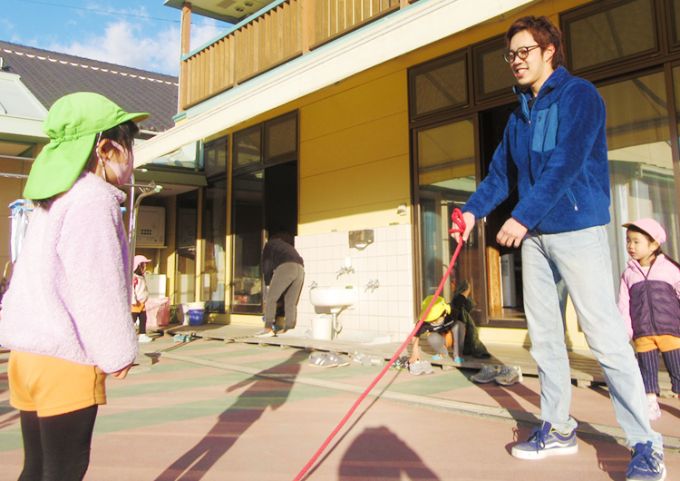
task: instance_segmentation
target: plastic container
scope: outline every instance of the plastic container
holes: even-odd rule
[[[333,336],[332,321],[332,316],[328,314],[320,314],[312,317],[312,338],[318,340],[332,340]]]
[[[147,300],[145,308],[147,315],[147,328],[155,328],[167,326],[169,324],[170,310],[169,297],[151,297]]]
[[[193,326],[200,325],[204,324],[204,309],[189,309],[188,311],[189,325]]]

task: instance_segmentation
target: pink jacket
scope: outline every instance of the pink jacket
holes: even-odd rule
[[[120,370],[133,362],[137,354],[137,341],[130,313],[131,279],[126,236],[119,205],[125,198],[125,194],[92,173],[86,173],[79,178],[70,190],[56,199],[48,209],[36,208],[32,213],[20,256],[16,263],[9,289],[3,298],[0,314],[0,345],[12,349],[61,358],[82,364],[94,365],[109,373]]]
[[[669,320],[665,319],[672,310],[677,311],[678,299],[680,295],[680,269],[662,254],[656,258],[646,273],[636,260],[630,259],[622,275],[618,303],[619,309],[625,321],[630,338],[637,337],[641,335],[648,335],[646,325],[640,325],[647,319],[631,319],[631,304],[634,300],[631,296],[631,290],[635,291],[634,286],[644,281],[651,281],[650,285],[662,286],[663,290],[656,289],[655,295],[650,295],[647,291],[637,293],[645,295],[643,297],[651,296],[649,300],[642,298],[642,306],[638,311],[642,314],[641,318],[647,318],[650,313],[649,310],[656,307],[663,308],[663,299],[659,299],[659,295],[664,292],[669,291],[667,295],[663,294],[666,303],[670,303],[674,310],[664,309],[662,315],[659,315],[659,322],[663,321],[667,324]],[[674,318],[670,320],[673,325],[671,331],[661,333],[666,334],[676,330],[680,319]]]

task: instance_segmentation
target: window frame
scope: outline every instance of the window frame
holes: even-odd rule
[[[565,65],[569,71],[575,75],[589,78],[588,73],[615,71],[620,66],[639,61],[644,61],[653,59],[653,63],[659,63],[664,50],[662,40],[665,36],[665,30],[659,18],[659,6],[656,0],[648,0],[651,8],[652,16],[652,24],[654,40],[654,46],[650,49],[578,69],[574,69],[572,62],[573,57],[572,44],[569,40],[571,33],[571,25],[575,22],[639,0],[602,0],[588,5],[578,7],[561,13],[559,17],[559,23],[563,38]]]
[[[469,54],[467,49],[462,49],[426,62],[413,66],[407,70],[408,92],[416,92],[416,77],[446,65],[456,63],[462,60],[465,68],[465,100],[459,103],[436,109],[420,114],[416,114],[416,107],[417,99],[415,94],[408,96],[409,119],[412,121],[429,118],[443,113],[454,112],[469,107],[471,103],[469,65]]]

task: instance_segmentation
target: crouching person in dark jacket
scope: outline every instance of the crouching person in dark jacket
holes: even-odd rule
[[[264,318],[265,326],[263,330],[256,335],[260,337],[269,337],[277,335],[274,328],[276,318],[277,302],[282,296],[284,303],[285,321],[284,332],[295,327],[297,314],[297,305],[304,281],[304,261],[294,247],[294,238],[290,233],[280,232],[273,235],[264,247],[262,255],[262,266],[265,284],[267,288],[264,302]]]

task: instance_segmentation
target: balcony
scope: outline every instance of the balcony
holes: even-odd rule
[[[281,0],[272,2],[268,6],[234,26],[232,30],[212,43],[182,57],[180,72],[180,111],[186,109],[301,55],[305,54],[322,45],[409,4],[410,0]]]

